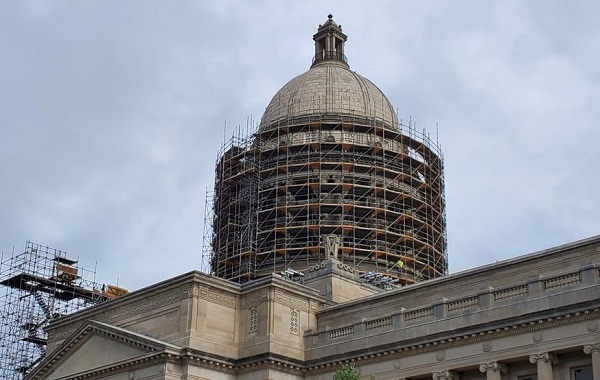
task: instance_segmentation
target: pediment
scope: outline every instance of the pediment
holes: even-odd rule
[[[51,380],[68,378],[81,374],[93,372],[97,370],[105,370],[115,366],[121,366],[133,361],[150,358],[166,351],[175,353],[179,351],[179,347],[143,335],[95,321],[90,321],[76,331],[68,338],[54,351],[40,362],[40,364],[25,378],[29,380]]]

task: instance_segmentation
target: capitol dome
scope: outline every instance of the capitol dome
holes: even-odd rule
[[[210,255],[210,266],[216,276],[243,282],[277,273],[291,273],[295,276],[309,275],[327,259],[338,260],[356,273],[385,287],[414,283],[447,274],[443,165],[440,147],[410,125],[401,126],[389,100],[372,82],[350,70],[343,50],[347,37],[330,16],[313,37],[315,48],[311,69],[287,82],[275,95],[268,105],[257,130],[249,136],[236,136],[224,144],[216,164]]]
[[[385,128],[397,130],[397,116],[390,102],[380,89],[368,79],[350,70],[348,66],[343,60],[328,59],[316,61],[308,71],[292,79],[277,92],[267,107],[260,124],[261,131],[276,128],[278,124],[294,120],[298,121],[304,118],[315,119],[320,118],[324,120],[332,117],[337,118],[344,117],[364,121],[381,123]]]
[[[277,92],[267,107],[260,123],[259,132],[263,132],[276,129],[278,125],[306,121],[340,121],[362,122],[381,126],[387,129],[398,130],[397,116],[389,100],[377,86],[364,77],[350,70],[344,51],[344,44],[348,37],[342,33],[341,25],[337,25],[330,14],[324,25],[319,25],[318,31],[313,37],[315,44],[315,54],[311,68],[306,72],[292,79]]]

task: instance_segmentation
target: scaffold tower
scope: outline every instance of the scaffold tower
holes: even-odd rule
[[[207,197],[211,202],[206,218],[204,259],[214,275],[240,282],[291,269],[301,272],[326,258],[326,240],[338,242],[332,255],[357,269],[358,273],[382,273],[401,285],[447,275],[446,233],[443,164],[443,156],[437,139],[432,140],[427,132],[417,130],[412,120],[403,125],[387,98],[372,82],[350,70],[344,47],[347,37],[330,16],[314,35],[315,53],[311,69],[290,81],[277,92],[267,107],[258,127],[252,134],[241,134],[241,130],[222,146],[216,163],[214,191]]]
[[[44,357],[47,337],[44,328],[52,320],[126,293],[124,289],[109,285],[95,284],[95,270],[86,270],[78,265],[78,261],[67,257],[66,252],[28,241],[24,252],[2,255],[0,262],[0,380],[20,380]]]

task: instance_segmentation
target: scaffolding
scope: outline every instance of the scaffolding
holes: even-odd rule
[[[214,192],[207,194],[204,259],[214,275],[241,282],[289,269],[301,271],[325,259],[324,237],[338,235],[341,242],[338,259],[353,266],[359,273],[378,272],[394,279],[399,284],[409,284],[447,274],[447,266],[443,158],[438,142],[432,140],[426,131],[418,131],[412,121],[391,127],[380,120],[330,114],[279,120],[275,125],[263,126],[251,134],[237,130],[237,134],[223,144],[216,163]]]
[[[44,329],[52,320],[93,305],[127,293],[127,290],[111,285],[103,285],[95,283],[95,270],[87,270],[78,266],[78,261],[67,258],[66,252],[28,241],[24,252],[7,255],[0,258],[0,378],[4,380],[20,380],[44,358],[47,336]]]

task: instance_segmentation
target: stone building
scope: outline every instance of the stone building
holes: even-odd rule
[[[240,242],[229,241],[215,244],[226,252],[212,262],[217,276],[193,271],[55,320],[48,328],[47,356],[27,375],[26,380],[108,379],[112,380],[167,379],[201,380],[297,379],[330,380],[337,366],[352,362],[365,380],[372,375],[378,380],[420,379],[555,380],[600,380],[600,235],[455,274],[446,274],[442,182],[438,190],[424,194],[440,207],[430,213],[432,235],[440,238],[423,251],[440,265],[441,274],[410,263],[409,248],[424,248],[418,244],[409,247],[406,230],[384,249],[392,249],[390,256],[364,255],[357,244],[344,251],[345,235],[336,233],[337,224],[329,225],[315,234],[322,249],[311,256],[310,229],[282,243],[303,246],[301,265],[286,273],[285,255],[277,255],[277,245],[263,251],[270,263],[248,273],[242,270],[254,256],[246,254]],[[409,142],[388,128],[397,118],[382,93],[378,100],[365,95],[363,108],[337,113],[341,124],[364,127],[371,122],[393,141]],[[332,27],[339,37],[342,30],[329,19],[315,36],[318,71],[346,73],[343,48],[344,36],[321,41],[323,27]],[[284,118],[281,107],[268,107],[263,120],[272,120],[257,134],[269,137],[268,125],[290,125],[287,110]],[[333,119],[301,120],[337,134]],[[273,220],[273,228],[293,233],[290,221],[279,222],[277,214],[260,220]],[[371,121],[366,116],[378,101],[386,111]],[[280,239],[278,233],[248,242],[269,245],[269,239]],[[384,215],[397,213],[390,202],[383,207]],[[370,82],[353,76],[348,80],[368,87]],[[392,286],[381,280],[383,275],[404,286]],[[439,180],[432,173],[421,172],[426,181]],[[413,272],[402,272],[404,267],[396,264],[399,257]],[[246,211],[241,207],[231,213],[242,217]],[[420,191],[423,186],[409,180],[409,185]],[[363,267],[353,259],[357,257],[369,263]],[[369,226],[372,234],[379,236],[378,228]],[[353,231],[351,245],[356,243],[357,231]],[[371,199],[377,201],[391,200],[384,196]],[[414,227],[418,222],[416,216],[409,218]],[[270,171],[257,180],[270,179]],[[228,232],[244,233],[235,226]],[[360,170],[349,174],[358,180]],[[378,93],[375,86],[364,94]],[[333,236],[331,242],[318,236]],[[352,218],[361,217],[353,208]],[[216,226],[225,227],[217,217]],[[406,204],[419,208],[416,201]],[[413,277],[417,271],[425,277]],[[259,148],[248,146],[246,152]],[[343,199],[344,192],[334,193]]]

